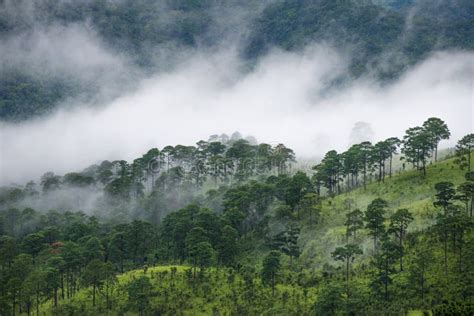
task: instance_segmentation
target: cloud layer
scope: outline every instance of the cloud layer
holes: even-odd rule
[[[162,147],[169,144],[191,144],[212,134],[239,131],[245,135],[255,135],[259,141],[275,144],[282,142],[293,148],[299,157],[316,157],[331,149],[343,150],[349,145],[350,133],[355,123],[361,121],[370,122],[376,140],[392,136],[402,136],[406,128],[421,124],[427,117],[438,116],[445,120],[452,131],[452,139],[443,145],[451,145],[464,134],[472,132],[474,123],[472,84],[474,72],[474,54],[456,52],[436,54],[411,70],[390,86],[382,87],[370,80],[361,80],[346,86],[328,88],[328,83],[346,71],[346,61],[329,47],[322,44],[311,46],[303,52],[293,53],[274,51],[264,58],[250,71],[245,69],[231,49],[212,54],[196,54],[179,65],[175,70],[159,74],[140,82],[139,88],[98,109],[78,107],[72,110],[62,110],[47,118],[29,121],[19,124],[1,123],[0,128],[1,146],[0,169],[1,185],[37,178],[46,171],[61,173],[78,170],[104,159],[131,159],[142,154],[152,147]],[[111,59],[104,62],[114,64],[117,60]]]

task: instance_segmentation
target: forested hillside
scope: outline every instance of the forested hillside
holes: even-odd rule
[[[420,126],[409,128],[402,137],[392,137],[373,144],[367,141],[353,145],[344,152],[329,151],[310,172],[299,170],[293,151],[282,144],[274,146],[235,134],[230,137],[214,135],[194,146],[179,145],[153,149],[130,163],[123,161],[105,162],[61,176],[46,172],[37,186],[33,181],[21,186],[1,188],[0,201],[0,314],[94,315],[105,313],[116,315],[192,314],[215,315],[367,315],[421,313],[437,315],[472,315],[474,306],[474,250],[473,217],[474,183],[472,154],[474,135],[469,134],[458,140],[455,150],[446,155],[438,152],[439,143],[451,137],[449,127],[440,118],[429,118]]]
[[[351,0],[213,1],[177,1],[133,0],[73,1],[51,0],[19,1],[5,0],[0,3],[0,35],[2,56],[0,60],[0,119],[6,121],[19,121],[49,113],[65,102],[79,101],[95,104],[111,81],[124,81],[106,96],[114,99],[127,84],[133,85],[135,77],[130,74],[137,73],[141,79],[171,68],[186,56],[197,51],[213,51],[226,46],[236,46],[238,53],[250,69],[254,65],[273,48],[298,51],[313,43],[325,43],[349,58],[350,70],[335,82],[347,81],[364,76],[374,77],[383,82],[389,82],[437,51],[472,50],[474,43],[472,39],[474,6],[470,0],[448,1],[385,1]],[[85,67],[61,55],[61,44],[47,52],[42,59],[36,60],[30,56],[43,48],[43,40],[54,42],[63,38],[70,40],[76,38],[78,29],[89,36],[110,55],[123,61],[127,66],[128,77],[99,78],[80,74],[81,71],[69,72],[68,68]],[[93,63],[86,72],[101,73],[108,64]],[[65,52],[84,49],[80,41]],[[93,50],[88,57],[93,61],[96,56]]]

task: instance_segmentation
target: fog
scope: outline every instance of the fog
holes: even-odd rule
[[[346,70],[346,60],[325,44],[316,44],[299,53],[272,51],[251,71],[245,71],[233,49],[227,49],[211,54],[197,53],[182,63],[173,71],[162,73],[140,82],[139,88],[97,109],[77,107],[71,110],[61,110],[46,118],[27,121],[21,124],[3,123],[0,128],[1,140],[1,174],[2,184],[36,179],[47,170],[62,173],[78,170],[104,159],[132,159],[144,153],[150,148],[181,143],[190,145],[213,134],[239,131],[245,135],[254,135],[259,141],[274,144],[282,142],[294,149],[298,157],[318,157],[330,149],[343,150],[350,144],[351,131],[356,123],[361,121],[370,123],[374,140],[395,136],[401,137],[406,128],[419,125],[428,117],[436,116],[445,120],[453,133],[450,141],[442,143],[444,147],[453,145],[458,138],[473,130],[473,108],[472,79],[474,72],[474,54],[454,52],[436,54],[409,71],[396,82],[384,87],[369,79],[361,79],[349,85],[329,87],[328,83]]]
[[[87,100],[91,103],[104,101],[120,94],[119,91],[133,88],[137,78],[142,78],[143,76],[137,67],[134,67],[127,57],[109,50],[92,28],[85,24],[75,24],[70,26],[53,25],[46,28],[38,27],[29,32],[20,33],[16,36],[9,37],[0,42],[0,74],[8,74],[8,70],[15,69],[37,80],[44,81],[53,79],[75,84],[80,97],[84,94],[95,95]],[[68,100],[68,103],[73,103],[79,100]]]

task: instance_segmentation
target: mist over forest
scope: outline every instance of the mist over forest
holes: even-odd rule
[[[224,315],[286,314],[291,315],[372,315],[381,310],[386,314],[430,315],[469,314],[474,308],[472,257],[474,241],[472,232],[473,184],[471,153],[474,147],[474,93],[474,2],[467,0],[228,0],[0,0],[0,283],[0,315],[45,312],[49,315],[94,315],[105,312],[138,315],[189,313]],[[135,274],[150,267],[152,284],[146,277],[135,285]],[[32,271],[27,283],[16,282],[16,273]],[[205,295],[208,287],[223,301],[220,305]],[[169,302],[178,292],[190,298],[187,302]],[[151,291],[139,298],[131,286]],[[89,275],[95,270],[109,276],[99,280]],[[68,252],[76,253],[79,261],[69,262]],[[427,255],[435,258],[432,265],[424,266]],[[164,282],[154,282],[154,272]],[[52,270],[62,279],[51,279]]]
[[[471,86],[473,67],[472,45],[467,35],[462,41],[446,36],[452,25],[439,23],[425,7],[428,3],[372,5],[368,2],[344,2],[323,6],[319,13],[321,20],[307,22],[310,26],[302,28],[311,11],[319,8],[317,2],[223,2],[111,1],[74,3],[69,1],[3,1],[1,43],[2,102],[0,109],[2,144],[2,184],[38,178],[45,171],[65,172],[70,169],[79,169],[104,159],[129,159],[154,146],[182,143],[189,145],[212,134],[239,131],[267,142],[283,142],[289,144],[303,157],[320,157],[330,147],[342,149],[350,143],[350,130],[359,121],[370,122],[376,140],[401,132],[411,124],[416,124],[430,115],[441,116],[455,127],[454,132],[459,138],[472,127]],[[451,13],[442,18],[468,26],[469,20],[463,20],[465,6],[470,3],[461,1],[450,4],[439,2],[438,7],[448,6]],[[279,17],[288,12],[295,14],[296,25]],[[351,13],[349,21],[337,18],[339,11]],[[402,123],[391,124],[395,117],[404,118]],[[343,29],[350,30],[352,35],[338,35]],[[365,22],[354,29],[352,24],[361,19]],[[327,26],[330,14],[337,17]],[[145,27],[140,27],[133,21],[142,21]],[[445,106],[448,101],[456,110]]]

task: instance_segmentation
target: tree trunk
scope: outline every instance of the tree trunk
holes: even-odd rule
[[[36,294],[36,316],[39,316],[39,292],[37,289]]]
[[[399,244],[401,252],[400,257],[400,271],[403,271],[403,229],[401,226],[400,229],[399,234],[400,232]]]
[[[382,164],[382,182],[384,182],[385,176],[385,161],[383,161]]]
[[[385,300],[389,301],[388,300],[388,260],[386,260],[385,263],[385,278],[384,282],[385,294]]]
[[[61,274],[61,297],[63,301],[65,297],[64,292],[65,292],[64,287],[64,274]]]
[[[110,309],[109,304],[110,306],[109,301],[109,284],[110,283],[106,282],[106,309]]]
[[[392,175],[392,163],[393,155],[391,155],[390,158],[389,172],[389,176],[391,179]]]
[[[54,307],[57,307],[58,299],[58,289],[56,286],[54,289],[54,295],[53,293],[54,299]]]
[[[366,177],[367,175],[366,166],[364,163],[364,169],[363,180],[364,192],[366,189]]]
[[[421,295],[422,299],[422,303],[425,303],[423,302],[424,300],[424,290],[425,292],[424,285],[425,281],[424,274],[425,267],[424,266],[424,262],[422,262],[422,268],[421,285],[421,289],[422,291]]]
[[[379,162],[379,170],[378,181],[381,182],[382,178],[382,165],[380,161]]]
[[[447,277],[448,272],[447,265],[447,234],[445,231],[444,242],[444,266],[445,274]]]
[[[346,261],[346,276],[347,290],[349,287],[349,274],[350,262],[350,258],[347,258]]]
[[[276,295],[275,294],[275,276],[272,276],[272,296]]]
[[[472,197],[471,196],[470,203],[470,217],[474,216],[473,215],[473,206],[474,198]]]
[[[95,307],[96,300],[94,299],[96,299],[95,294],[95,284],[93,284],[92,293],[93,291],[92,295],[93,293],[92,297],[93,295],[93,306]]]
[[[468,150],[468,172],[471,172],[471,148],[469,145]]]

